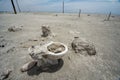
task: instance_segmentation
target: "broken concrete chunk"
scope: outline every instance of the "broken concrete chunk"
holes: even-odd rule
[[[72,43],[71,42],[72,49],[76,52],[74,53],[79,53],[85,55],[95,55],[96,53],[95,46],[91,43],[83,39],[78,38],[80,37],[75,37]]]
[[[18,27],[14,26],[10,27],[8,29],[9,32],[14,32],[22,30],[22,26]]]
[[[43,25],[42,28],[42,37],[46,37],[50,35],[51,33],[50,27],[47,25]]]
[[[22,66],[21,70],[20,68],[21,72],[23,72],[27,71],[34,67],[37,63],[38,62],[34,60],[34,61],[29,62]]]

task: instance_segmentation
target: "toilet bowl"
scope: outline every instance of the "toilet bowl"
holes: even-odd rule
[[[59,59],[63,57],[66,53],[68,51],[68,47],[64,44],[59,42],[51,42],[45,45],[46,49],[47,47],[47,52],[45,53],[49,59]],[[49,50],[48,51],[48,47],[52,46],[53,45],[58,46],[60,50],[57,51],[59,52],[53,52]],[[62,48],[63,48],[63,49],[62,50]]]
[[[43,55],[46,55],[47,57],[47,59],[49,59],[53,60],[62,58],[66,53],[68,51],[68,47],[64,44],[59,42],[53,42],[53,41],[49,43],[42,46],[37,46],[31,47],[28,49],[29,53],[31,56],[31,57],[35,59],[36,58],[37,59],[41,59]],[[59,48],[56,48],[57,47]]]

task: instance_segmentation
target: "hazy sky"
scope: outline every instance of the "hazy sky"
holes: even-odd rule
[[[65,1],[65,12],[78,12],[79,8],[80,10],[81,8],[82,12],[97,13],[109,13],[110,11],[114,14],[119,14],[120,16],[120,0],[65,0],[63,1]],[[17,0],[20,6],[20,9],[23,11],[37,11],[52,12],[61,12],[62,10],[62,2],[63,0],[22,0]],[[12,6],[10,1],[12,0],[0,0],[0,11],[13,11]],[[14,0],[15,6],[16,4],[16,0]],[[17,9],[17,6],[16,7]]]

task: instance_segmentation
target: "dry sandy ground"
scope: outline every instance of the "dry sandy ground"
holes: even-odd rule
[[[0,40],[4,41],[0,43],[5,45],[5,47],[0,47],[0,72],[1,72],[7,69],[12,69],[12,72],[7,80],[119,80],[120,76],[120,16],[114,16],[110,18],[110,21],[104,21],[106,15],[102,15],[92,14],[91,13],[89,17],[87,14],[82,14],[80,18],[77,17],[77,14],[58,14],[58,16],[54,16],[56,15],[51,13],[47,14],[40,13],[42,14],[34,13],[21,13],[16,15],[12,14],[0,14]],[[43,42],[47,42],[49,41],[55,41],[64,43],[69,46],[69,51],[68,51],[66,56],[64,56],[61,62],[61,65],[57,69],[49,71],[41,71],[34,67],[33,69],[27,72],[23,73],[19,72],[22,65],[31,60],[30,56],[28,54],[28,50],[26,49],[32,45],[38,45],[42,43]],[[80,38],[84,38],[92,42],[95,46],[97,51],[97,55],[93,56],[86,56],[79,54],[74,53],[74,52],[71,48],[71,43],[75,36],[79,36]],[[55,37],[49,37],[45,39],[41,38],[41,26],[44,25],[49,25],[52,31],[55,35]],[[14,32],[10,32],[9,33],[8,28],[12,26],[23,26],[21,31]],[[31,41],[34,40],[34,39],[39,41]]]

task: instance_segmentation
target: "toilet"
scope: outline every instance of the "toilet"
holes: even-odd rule
[[[58,59],[61,59],[65,54],[66,56],[67,50],[68,52],[68,47],[64,44],[60,42],[54,42],[52,41],[42,46],[37,45],[39,46],[33,46],[29,48],[28,49],[29,54],[31,57],[33,59],[38,61],[37,66],[47,66],[48,64],[55,65],[53,64],[58,64]]]

